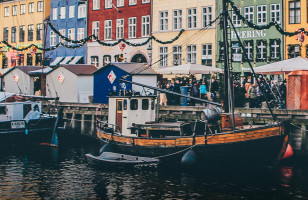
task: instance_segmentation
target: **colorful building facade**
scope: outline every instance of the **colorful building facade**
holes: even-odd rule
[[[210,22],[216,18],[216,2],[213,0],[196,0],[192,1],[182,0],[177,1],[169,0],[157,0],[153,2],[153,35],[163,41],[167,41],[171,40],[178,35],[181,30],[185,30],[178,40],[170,44],[160,44],[153,41],[153,67],[157,68],[161,68],[184,64],[189,63],[206,65],[215,67],[216,63],[215,59],[216,45],[216,31],[217,23],[210,25]]]
[[[87,1],[73,0],[64,1],[60,0],[51,0],[51,11],[50,22],[60,34],[72,40],[79,40],[84,39],[87,35]],[[81,47],[76,49],[59,46],[56,50],[46,52],[46,58],[50,63],[51,68],[60,64],[82,64],[86,63],[86,45]],[[60,42],[64,43],[69,46],[74,46],[79,44],[72,44],[60,38],[55,31],[48,27],[46,42],[46,47],[48,48],[56,46]]]
[[[102,41],[108,43],[114,43],[120,39],[124,39],[132,43],[143,43],[151,36],[151,0],[119,0],[115,1],[105,0],[90,0],[88,10],[88,34],[89,36],[93,34],[97,36]],[[95,41],[88,43],[87,53],[88,63],[100,67],[104,66],[111,62],[130,62],[149,63],[151,59],[150,56],[150,50],[148,45],[146,45],[135,47],[122,43],[115,46],[104,46]]]
[[[50,0],[22,0],[18,1],[8,0],[2,0],[0,3],[0,41],[6,41],[11,45],[17,48],[23,48],[29,45],[34,44],[39,47],[43,47],[43,20],[50,15]],[[17,51],[10,48],[4,44],[0,44],[0,68],[3,69],[12,67],[17,66],[38,66],[42,65],[42,51],[32,48],[22,51]]]
[[[241,76],[250,76],[251,72],[248,62],[248,60],[252,63],[253,67],[264,65],[272,62],[276,62],[284,59],[284,36],[277,31],[275,27],[263,30],[257,30],[249,27],[245,24],[243,22],[234,11],[230,11],[229,13],[233,23],[244,45],[248,55],[248,59],[246,59],[241,49],[234,30],[233,29],[229,30],[229,40],[231,40],[230,49],[231,54],[230,56],[231,64],[234,74],[238,76],[237,79]],[[271,22],[276,22],[283,28],[284,24],[283,23],[283,0],[274,0],[268,1],[264,0],[252,1],[232,0],[233,4],[247,20],[259,26],[266,25]],[[217,67],[223,68],[224,63],[223,61],[224,57],[223,44],[223,32],[222,26],[217,29],[218,44],[217,42]],[[222,9],[222,1],[217,1],[217,13]],[[229,3],[229,8],[233,10]]]

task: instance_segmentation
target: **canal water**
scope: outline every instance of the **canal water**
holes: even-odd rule
[[[227,166],[218,169],[182,171],[171,169],[158,170],[154,169],[135,169],[131,170],[105,169],[99,169],[87,164],[85,153],[97,154],[100,147],[97,143],[79,142],[62,145],[58,149],[45,146],[33,147],[1,147],[0,154],[0,199],[123,199],[246,199],[308,199],[308,156],[304,153],[298,154],[292,159],[274,167],[256,168],[232,169]]]

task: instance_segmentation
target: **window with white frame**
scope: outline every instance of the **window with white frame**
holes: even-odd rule
[[[112,7],[112,0],[105,0],[105,9],[111,9]]]
[[[7,27],[6,26],[3,30],[3,40],[7,42],[8,42],[9,36],[9,28]]]
[[[159,47],[159,57],[160,61],[159,59],[159,64],[161,67],[165,67],[168,66],[168,47]]]
[[[196,45],[188,45],[187,48],[187,63],[190,63],[195,64],[196,62],[196,53],[197,55],[196,49]]]
[[[261,6],[257,6],[257,24],[259,25],[263,25],[267,23],[267,6],[265,5],[259,5]]]
[[[168,11],[161,11],[160,14],[160,29],[158,30],[164,31],[168,30]]]
[[[124,38],[124,19],[117,19],[116,22],[116,39],[120,39]]]
[[[97,37],[99,37],[99,21],[93,21],[92,24],[92,34],[96,36]]]
[[[61,7],[60,10],[60,19],[65,19],[66,17],[66,7]]]
[[[25,4],[21,4],[20,7],[20,14],[22,15],[26,13],[26,5]]]
[[[246,52],[247,54],[247,56],[249,60],[253,60],[253,41],[245,41],[244,43]],[[245,57],[244,55],[244,59],[246,59]]]
[[[75,29],[74,28],[72,29],[68,29],[68,38],[72,40],[75,40]],[[70,41],[69,44],[72,44]]]
[[[29,25],[28,26],[28,41],[33,41],[33,36],[34,26],[35,25],[31,24]]]
[[[30,2],[32,3],[29,3],[28,7],[29,5],[29,13],[34,13],[34,2]]]
[[[280,4],[271,4],[270,6],[271,10],[270,8],[271,17],[271,21],[274,22],[280,23]]]
[[[44,2],[43,1],[39,1],[37,5],[38,5],[38,9],[37,7],[38,11],[37,9],[38,12],[43,12],[44,10]]]
[[[58,8],[53,8],[53,20],[57,20],[58,16]]]
[[[241,21],[236,13],[233,11],[232,14],[232,22],[235,28],[236,27],[240,27],[241,25]]]
[[[250,6],[248,7],[244,7],[244,11],[245,19],[250,22],[253,23],[254,23],[254,6]]]
[[[178,66],[176,65],[181,65],[182,63],[182,46],[173,46],[173,65]]]
[[[142,0],[142,4],[150,3],[150,0]]]
[[[83,28],[78,28],[77,31],[77,39],[78,41],[84,39],[85,35],[85,29]]]
[[[189,29],[196,28],[197,26],[197,9],[195,8],[188,8],[187,13],[187,28]]]
[[[4,10],[4,17],[9,17],[9,12],[10,14],[9,7],[5,7]]]
[[[117,7],[124,7],[124,0],[117,0]]]
[[[60,31],[59,29],[60,34],[65,37],[66,37],[66,33],[65,29],[61,29]],[[59,38],[59,43],[61,43],[65,44],[65,40],[60,37]]]
[[[55,46],[56,44],[56,36],[55,32],[51,31],[50,32],[50,46]]]
[[[19,27],[19,42],[24,42],[25,40],[25,25],[23,25]]]
[[[142,16],[142,37],[148,37],[150,34],[150,17],[149,15],[147,16]]]
[[[75,16],[75,5],[71,5],[73,6],[69,6],[69,18],[74,18]]]
[[[91,65],[92,65],[98,68],[99,66],[99,60],[98,56],[91,56]]]
[[[262,41],[257,41],[257,59],[260,60],[265,60],[267,56],[267,53],[266,48],[267,50],[266,42]]]
[[[100,8],[100,0],[93,0],[93,10],[99,10]]]
[[[11,29],[11,42],[14,43],[16,42],[16,36],[17,30],[16,26],[13,26]]]
[[[43,36],[43,23],[37,24],[37,25],[36,29],[37,27],[36,32],[36,39],[38,40],[42,40]]]
[[[278,59],[280,58],[279,54],[280,56],[280,43],[276,40],[274,40],[271,44],[270,49],[271,47],[271,59],[274,60]]]
[[[104,66],[110,63],[111,63],[111,56],[109,55],[104,55],[103,58],[103,64]]]
[[[17,16],[17,5],[13,5],[12,8],[12,16]]]
[[[78,7],[78,18],[85,18],[86,16],[87,11],[86,4],[80,4]]]
[[[202,65],[212,66],[212,44],[203,44],[202,47]]]
[[[174,30],[178,30],[182,29],[182,10],[174,10],[173,13],[173,28]]]
[[[299,24],[301,20],[301,2],[297,0],[295,1],[289,1],[289,23],[292,24]]]
[[[131,38],[136,38],[136,22],[137,18],[135,17],[131,17],[133,18],[129,18],[129,33],[128,37]]]
[[[111,40],[112,38],[112,20],[105,20],[104,23],[104,39],[107,40]]]
[[[212,13],[212,7],[203,7],[202,10],[202,26],[203,28],[206,27],[211,23],[213,14]]]
[[[137,5],[137,0],[129,0],[129,4],[130,6],[133,5]]]

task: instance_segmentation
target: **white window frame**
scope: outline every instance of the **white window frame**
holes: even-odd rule
[[[150,27],[151,29],[150,22],[150,15],[146,15],[148,16],[142,16],[142,25],[141,36],[144,37],[149,37],[150,35]]]
[[[150,3],[150,0],[142,0],[142,4],[145,4]]]
[[[91,65],[93,65],[98,68],[99,66],[99,57],[97,56],[92,56],[90,57],[91,61]]]
[[[213,60],[213,44],[209,43],[205,44],[202,44],[202,55],[201,57],[202,61],[204,60],[209,61],[209,59],[212,64]]]
[[[9,17],[10,15],[10,11],[9,7],[4,7],[4,17]]]
[[[20,14],[22,15],[26,13],[26,5],[25,4],[21,4],[20,7]]]
[[[99,10],[100,8],[100,0],[93,0],[93,10]]]
[[[173,52],[172,50],[173,56],[173,65],[181,65],[182,63],[182,46],[180,45],[175,45],[177,46],[173,46]]]
[[[17,5],[13,5],[12,8],[12,16],[17,16],[18,8],[18,6]]]
[[[167,31],[168,29],[168,11],[160,11],[159,14],[160,19],[159,22],[160,20],[159,26],[159,30],[162,31]]]
[[[182,15],[183,13],[181,9],[175,9],[177,10],[173,10],[173,30],[181,30],[182,28],[182,22],[183,20]]]
[[[128,38],[136,38],[137,26],[137,19],[136,17],[132,17],[128,19],[129,21],[129,29]]]
[[[117,0],[117,7],[124,7],[125,5],[124,0]]]
[[[271,51],[270,51],[271,53],[270,58],[273,59],[279,59],[279,53],[280,55],[279,49],[281,48],[277,40],[272,41],[275,43],[271,44],[270,49],[271,47]],[[272,56],[272,52],[274,55],[275,56]],[[273,52],[272,50],[273,48]]]
[[[267,5],[261,5],[257,6],[257,25],[263,25],[267,23]],[[261,10],[258,9],[260,8]]]
[[[203,7],[202,10],[202,26],[203,28],[208,26],[211,22],[213,17],[213,8],[210,6],[206,6],[208,7]]]
[[[38,1],[38,5],[37,3],[38,6],[37,11],[39,12],[43,12],[44,10],[44,2],[42,1]]]
[[[254,23],[254,6],[247,6],[249,7],[244,7],[244,11],[245,19],[250,22],[253,23]]]
[[[32,13],[34,13],[34,2],[30,2],[32,3],[29,3],[28,7],[29,11],[27,12]]]
[[[99,28],[100,24],[99,26],[99,21],[93,21],[92,24],[92,34],[93,34],[97,37],[99,38]]]
[[[60,19],[65,19],[66,17],[66,7],[60,7]]]
[[[253,57],[253,42],[249,41],[246,41],[245,44],[245,48],[247,55],[248,59],[251,60],[253,59],[252,55]],[[248,45],[249,43],[249,47]]]
[[[50,32],[50,46],[55,46],[56,44],[56,36],[55,32],[51,31]]]
[[[57,20],[58,18],[58,8],[53,8],[53,20]]]
[[[197,52],[197,46],[195,45],[187,45],[187,63],[196,64]]]
[[[241,27],[241,20],[235,12],[233,10],[232,15],[232,22],[235,28],[236,27]],[[241,14],[241,10],[239,10],[240,12]]]
[[[59,29],[60,34],[66,37],[66,30],[65,29],[61,29],[60,31]],[[65,40],[63,40],[60,36],[59,39],[59,43],[61,43],[65,44]]]
[[[129,6],[137,5],[137,0],[129,0]]]
[[[165,47],[159,47],[159,65],[160,67],[164,67],[168,66],[168,47],[164,46]]]
[[[75,16],[75,5],[71,5],[70,7],[69,5],[69,18],[74,18]]]
[[[72,40],[75,40],[75,28],[71,28],[73,29],[68,29],[68,38]],[[68,44],[70,45],[74,43],[70,42]]]
[[[117,19],[116,22],[116,39],[120,39],[124,38],[124,19]]]
[[[85,18],[87,14],[87,9],[86,4],[80,4],[78,7],[78,18]]]
[[[85,29],[83,28],[77,28],[77,39],[78,41],[84,39],[85,37]]]
[[[104,23],[104,40],[112,40],[112,20],[105,20]]]
[[[197,28],[197,8],[188,8],[187,11],[187,29],[193,29]]]
[[[271,17],[270,21],[274,22],[278,22],[276,23],[280,24],[281,18],[281,7],[279,3],[277,4],[270,4],[270,19]]]
[[[105,0],[105,9],[111,9],[112,7],[112,0]]]
[[[260,56],[261,57],[257,59],[266,59],[266,57],[264,57],[264,49],[266,51],[267,46],[265,44],[262,40],[261,43],[259,46],[256,47],[258,48],[257,55],[258,57],[258,53]],[[260,48],[261,47],[263,48]]]

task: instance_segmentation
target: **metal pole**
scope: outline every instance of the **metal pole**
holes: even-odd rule
[[[49,20],[50,19],[46,19],[43,21],[44,31],[43,45],[42,60],[42,66],[41,83],[41,95],[44,96],[46,95],[45,88],[44,74],[45,60],[45,51],[46,47],[47,31],[48,27],[47,23]]]

